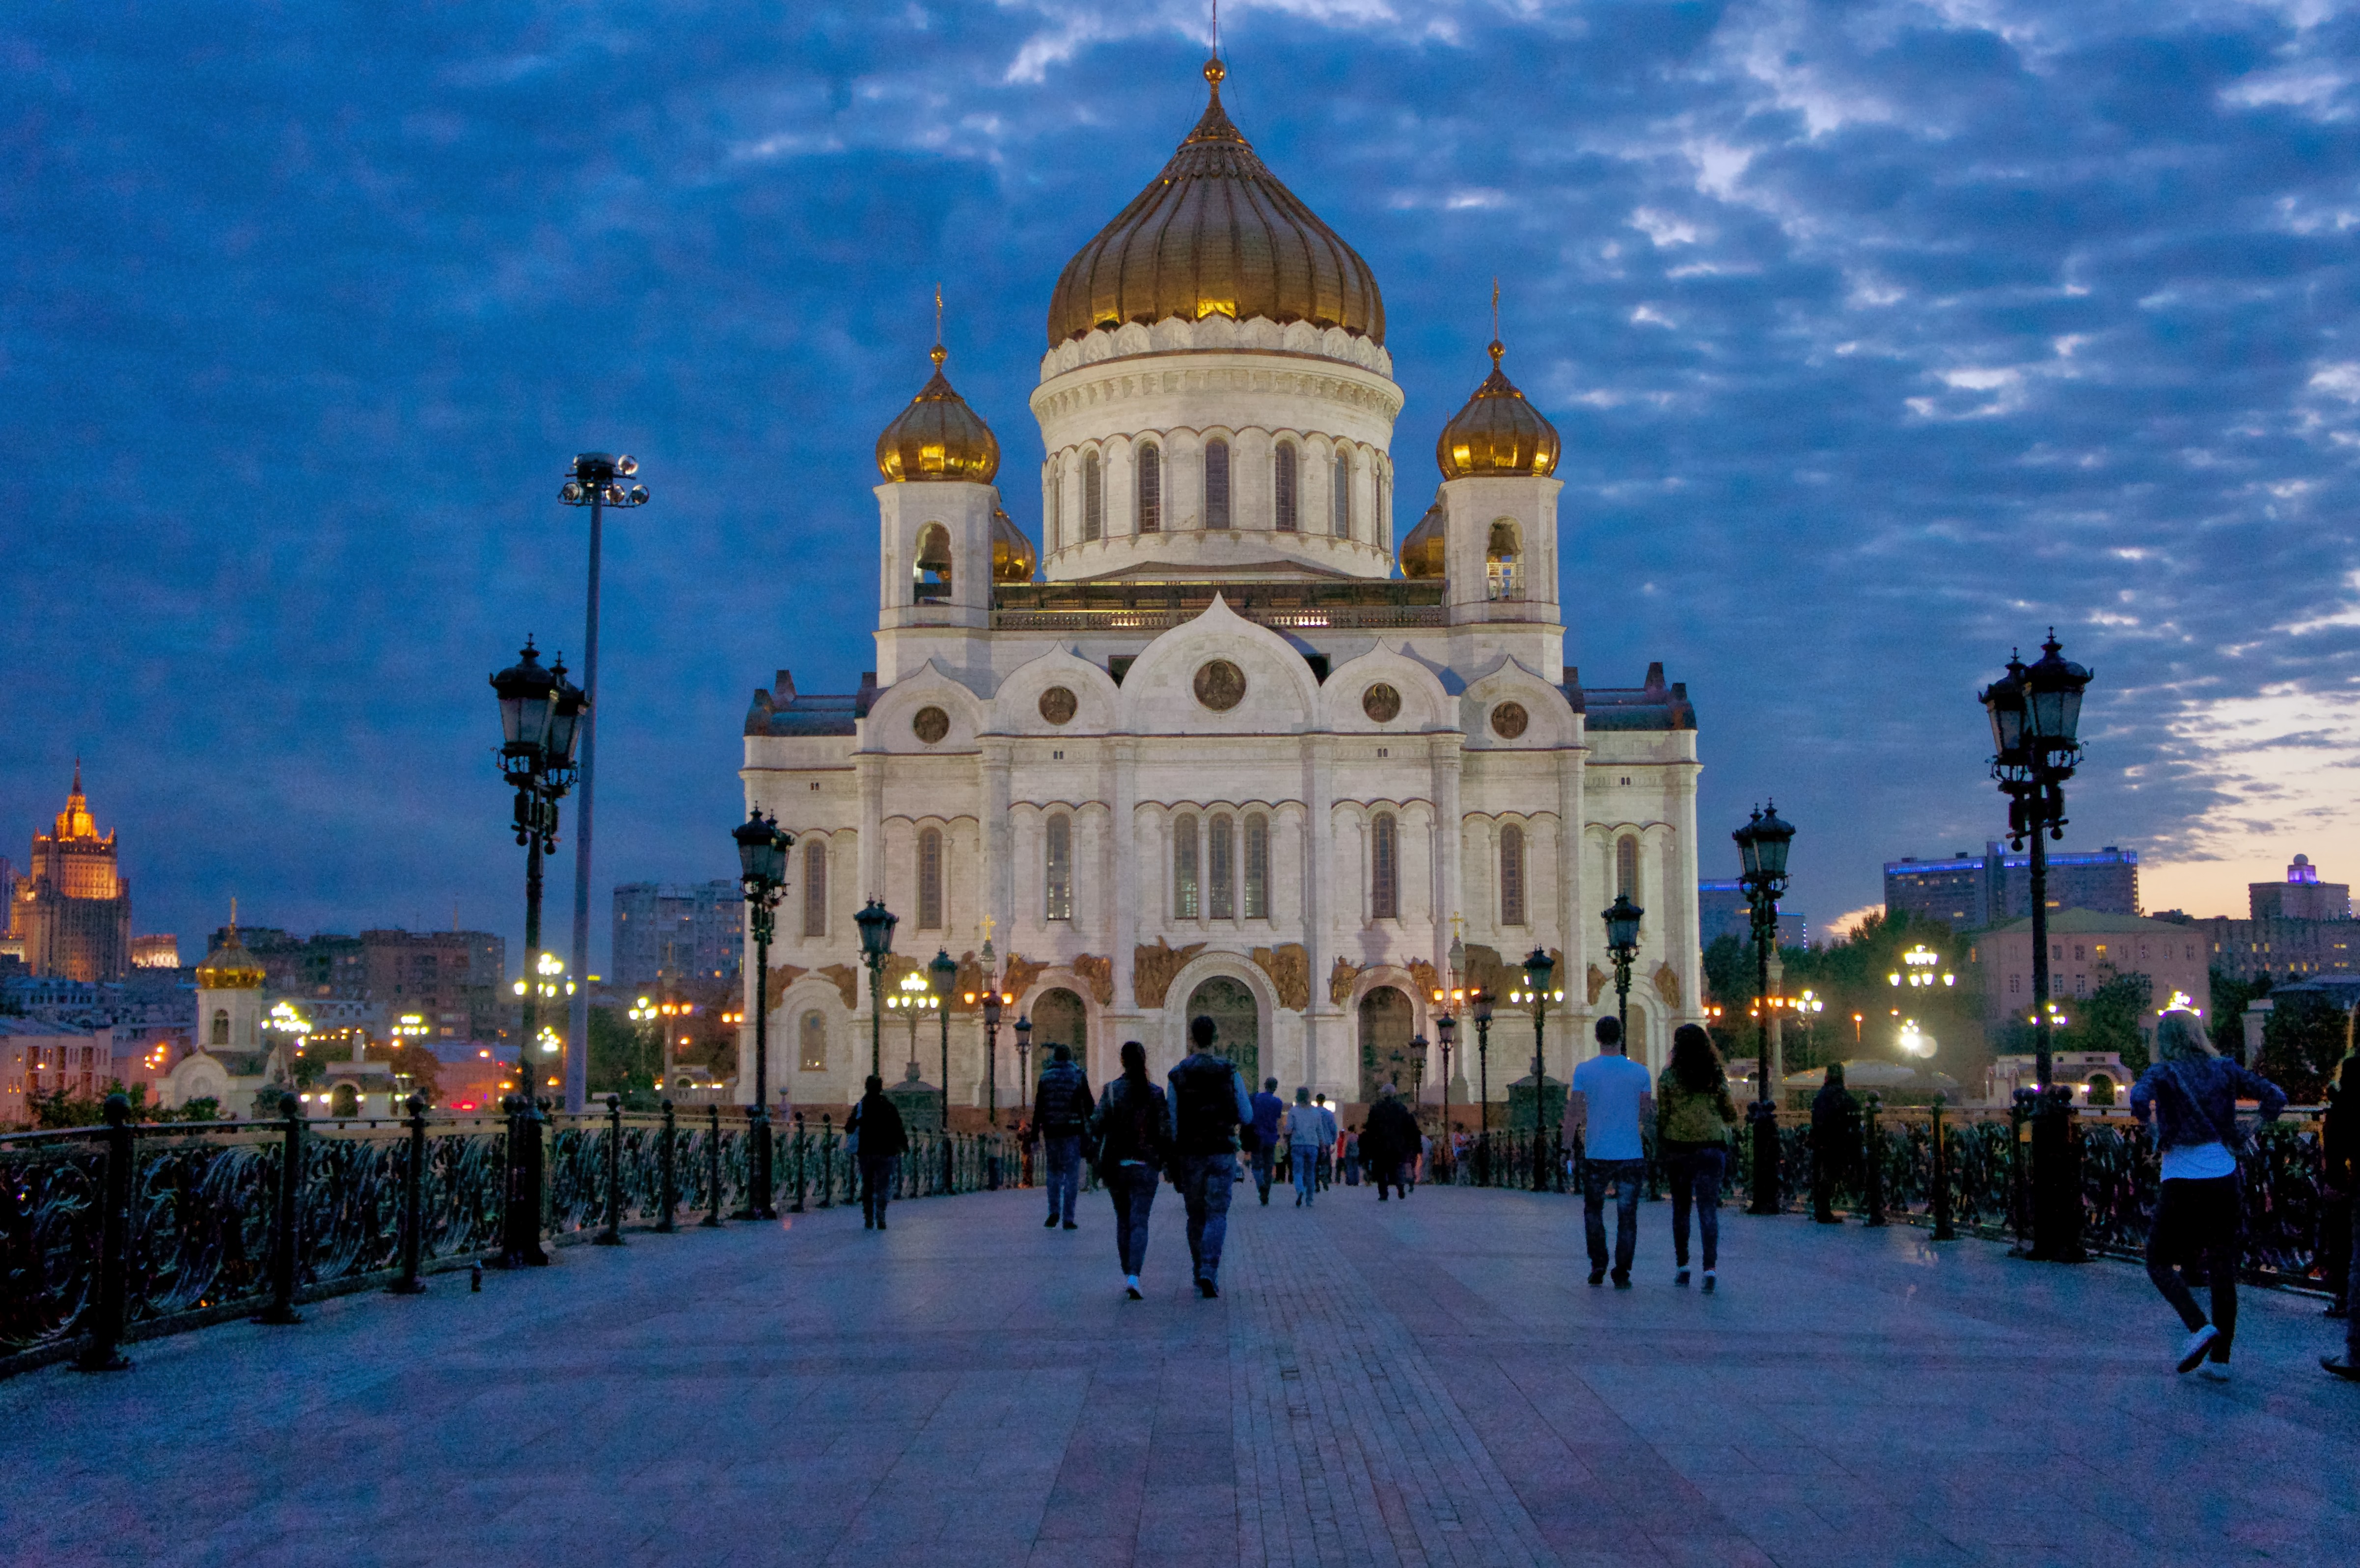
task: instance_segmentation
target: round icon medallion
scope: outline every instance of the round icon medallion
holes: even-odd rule
[[[948,733],[950,723],[947,713],[940,707],[927,706],[919,710],[913,717],[912,726],[913,734],[923,743],[931,746],[943,740]]]
[[[1398,691],[1389,684],[1381,682],[1369,686],[1363,693],[1362,703],[1364,713],[1371,721],[1381,724],[1389,723],[1400,714],[1402,704]]]
[[[1528,728],[1529,717],[1525,709],[1515,702],[1499,703],[1491,712],[1490,723],[1494,733],[1502,738],[1511,740],[1520,737]]]
[[[1052,724],[1064,725],[1072,720],[1077,712],[1077,698],[1070,689],[1061,686],[1054,686],[1043,691],[1039,699],[1038,709],[1043,719]]]
[[[1246,681],[1242,670],[1227,659],[1214,659],[1199,667],[1194,677],[1194,691],[1198,702],[1214,712],[1226,712],[1236,707],[1245,695]]]

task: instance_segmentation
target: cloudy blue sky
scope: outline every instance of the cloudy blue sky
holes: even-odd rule
[[[484,679],[528,630],[571,652],[579,643],[583,528],[553,493],[577,447],[637,452],[657,500],[610,533],[600,817],[606,881],[726,875],[746,696],[781,664],[807,689],[847,690],[871,659],[874,434],[923,379],[934,281],[946,289],[953,376],[1009,450],[1010,510],[1037,531],[1030,417],[1047,294],[1062,262],[1153,175],[1200,107],[1203,8],[1196,0],[1003,0],[998,4],[106,4],[12,6],[0,23],[0,420],[11,503],[0,572],[0,852],[20,861],[82,754],[101,823],[122,830],[142,930],[206,931],[237,893],[249,920],[310,929],[388,922],[521,926]],[[1736,0],[1732,4],[1235,0],[1223,10],[1232,114],[1269,160],[1376,268],[1407,404],[1396,439],[1402,528],[1421,510],[1434,432],[1480,376],[1490,279],[1502,278],[1511,371],[1564,432],[1569,657],[1593,683],[1631,683],[1660,658],[1700,707],[1708,852],[1765,791],[1800,824],[1797,902],[1820,920],[1876,899],[1882,859],[1978,845],[1998,824],[1974,687],[2050,622],[2098,677],[2070,843],[2139,846],[2151,904],[2226,913],[2294,851],[2360,875],[2347,753],[2360,722],[2355,245],[2360,223],[2360,19],[2329,0]]]

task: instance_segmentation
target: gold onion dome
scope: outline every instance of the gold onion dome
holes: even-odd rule
[[[1476,476],[1549,475],[1557,465],[1560,452],[1560,438],[1551,423],[1531,406],[1499,367],[1504,346],[1496,338],[1488,347],[1494,365],[1488,377],[1444,428],[1437,441],[1437,458],[1445,480]]]
[[[1398,554],[1404,578],[1413,580],[1440,580],[1446,576],[1445,537],[1447,513],[1439,494],[1425,515],[1404,539]]]
[[[259,990],[267,981],[267,973],[258,960],[242,945],[233,925],[225,945],[211,953],[196,971],[197,986],[205,990]]]
[[[999,446],[989,429],[952,387],[941,369],[947,353],[938,343],[930,353],[935,369],[930,380],[880,436],[875,452],[877,464],[887,481],[954,481],[988,484],[995,477],[1000,459]]]
[[[1212,93],[1202,117],[1158,177],[1065,266],[1052,297],[1046,327],[1050,346],[1128,321],[1152,325],[1171,316],[1194,321],[1215,315],[1338,327],[1382,345],[1384,333],[1383,306],[1374,277],[1362,258],[1272,174],[1225,114],[1218,93],[1226,71],[1216,59],[1203,68]]]
[[[991,528],[991,576],[994,583],[1028,583],[1032,579],[1037,564],[1037,557],[1031,540],[1012,521],[1003,508],[996,506]]]

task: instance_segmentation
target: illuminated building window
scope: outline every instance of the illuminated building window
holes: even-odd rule
[[[1045,919],[1056,921],[1070,921],[1074,917],[1070,816],[1061,812],[1049,816],[1044,826],[1044,856]]]
[[[1174,914],[1176,919],[1194,920],[1199,917],[1198,838],[1197,819],[1192,814],[1184,813],[1175,820],[1173,843]]]
[[[1291,443],[1279,442],[1274,452],[1273,486],[1275,527],[1280,531],[1296,531],[1298,527],[1296,500],[1297,485],[1297,462],[1295,450]]]
[[[1400,910],[1399,882],[1398,827],[1394,815],[1382,812],[1373,819],[1371,830],[1371,918],[1375,920],[1398,919]]]
[[[1486,559],[1489,597],[1495,601],[1515,600],[1522,597],[1520,528],[1512,519],[1501,519],[1491,525]]]
[[[1244,820],[1244,859],[1243,917],[1249,920],[1265,920],[1270,918],[1268,889],[1269,884],[1269,822],[1266,814],[1250,813]]]
[[[1217,920],[1231,920],[1235,918],[1233,818],[1219,813],[1209,820],[1207,837],[1207,870],[1208,917]]]
[[[1137,531],[1143,535],[1161,531],[1161,465],[1159,451],[1153,443],[1141,445],[1138,455],[1137,495]]]
[[[799,1063],[801,1071],[811,1072],[824,1071],[826,1066],[826,1032],[825,1017],[816,1010],[803,1014],[799,1023]]]
[[[1230,495],[1230,449],[1226,440],[1216,438],[1207,442],[1204,459],[1205,527],[1209,529],[1226,529],[1231,527]]]
[[[1503,828],[1499,841],[1501,922],[1507,926],[1524,926],[1526,922],[1525,871],[1525,839],[1522,827],[1510,825]]]
[[[1094,451],[1085,453],[1083,461],[1083,537],[1086,541],[1099,540],[1103,534],[1103,485],[1101,460],[1098,453]]]
[[[944,924],[943,873],[943,846],[941,830],[928,827],[918,835],[918,930],[940,930]]]
[[[803,935],[808,939],[826,936],[827,861],[825,844],[814,840],[806,845],[803,859]]]

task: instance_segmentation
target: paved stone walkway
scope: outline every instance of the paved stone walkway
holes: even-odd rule
[[[297,1329],[232,1325],[133,1346],[137,1370],[101,1378],[52,1368],[0,1384],[0,1561],[15,1563],[610,1564],[1736,1564],[2360,1563],[2360,1391],[2325,1379],[2311,1359],[2332,1343],[2315,1301],[2249,1291],[2235,1382],[2222,1388],[2170,1373],[2174,1321],[2128,1265],[2059,1269],[2009,1261],[1994,1244],[1725,1214],[1724,1289],[1711,1299],[1670,1285],[1667,1204],[1647,1205],[1636,1290],[1587,1289],[1573,1201],[1429,1189],[1381,1208],[1367,1189],[1334,1191],[1312,1211],[1235,1210],[1221,1302],[1189,1291],[1178,1203],[1159,1198],[1146,1303],[1122,1301],[1104,1201],[1089,1200],[1078,1234],[1044,1232],[1038,1194],[1014,1192],[897,1204],[889,1234],[865,1234],[852,1211],[563,1252],[559,1266],[521,1278],[442,1276],[421,1300],[360,1296],[316,1304]]]

